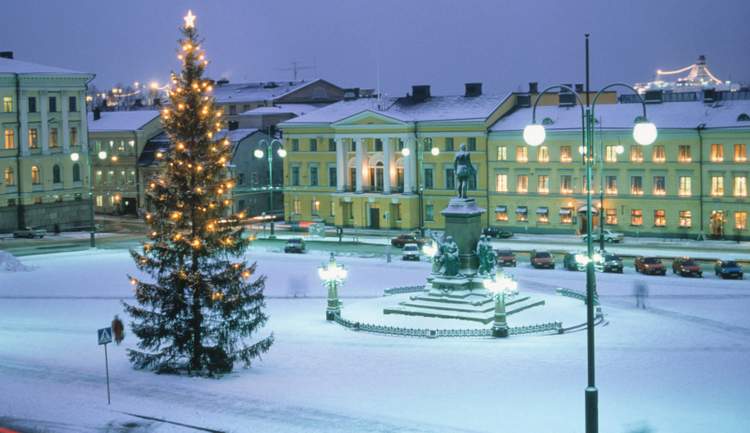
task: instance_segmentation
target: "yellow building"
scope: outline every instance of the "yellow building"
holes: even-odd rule
[[[37,226],[60,230],[89,227],[88,166],[88,152],[85,92],[87,84],[95,75],[14,60],[11,52],[2,52],[0,56],[0,129],[3,133],[0,148],[0,172],[4,178],[0,186],[0,231],[9,231],[26,226]],[[70,157],[74,152],[80,157],[75,161]]]

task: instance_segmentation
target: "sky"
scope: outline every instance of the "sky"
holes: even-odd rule
[[[465,82],[483,82],[485,93],[499,94],[526,89],[530,80],[543,84],[584,83],[584,33],[591,33],[591,82],[593,88],[617,81],[632,83],[652,80],[657,69],[674,69],[691,64],[704,53],[711,69],[721,79],[750,83],[750,57],[748,53],[750,0],[570,0],[454,0],[263,0],[3,0],[0,50],[15,51],[15,59],[95,73],[94,84],[100,88],[137,81],[166,80],[179,65],[176,56],[178,29],[188,8],[193,10],[210,62],[208,76],[238,81],[292,80],[291,61],[311,68],[298,71],[300,79],[324,78],[343,87],[381,88],[386,95],[399,96],[408,92],[413,84],[431,84],[433,94],[461,94]]]

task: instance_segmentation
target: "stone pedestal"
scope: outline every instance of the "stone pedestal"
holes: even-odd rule
[[[476,255],[476,248],[482,229],[482,215],[486,210],[477,206],[476,201],[472,198],[452,198],[446,208],[441,211],[445,219],[445,236],[452,236],[458,246],[461,262],[462,273],[473,275],[478,267],[478,259]]]

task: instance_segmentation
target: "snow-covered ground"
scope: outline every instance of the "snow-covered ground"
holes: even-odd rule
[[[0,425],[41,426],[49,431],[141,431],[192,431],[180,426],[141,419],[127,414],[160,418],[184,424],[231,432],[408,432],[583,431],[584,388],[586,383],[586,341],[584,332],[552,336],[529,336],[504,339],[422,339],[391,337],[353,332],[325,321],[325,291],[317,279],[316,268],[327,258],[323,253],[294,256],[253,250],[261,272],[267,274],[268,311],[271,319],[263,332],[273,332],[277,340],[271,350],[249,370],[241,369],[219,380],[159,375],[131,369],[123,350],[136,344],[132,334],[127,335],[123,346],[109,346],[112,405],[107,407],[102,347],[96,345],[96,329],[107,326],[114,314],[123,314],[118,300],[133,295],[125,274],[135,270],[126,251],[86,251],[25,257],[20,261],[34,269],[27,272],[0,272]],[[624,275],[596,274],[607,325],[597,328],[597,383],[600,390],[600,432],[632,432],[647,428],[654,432],[750,432],[747,404],[750,399],[750,316],[750,281],[724,281],[716,278],[644,277],[627,269]],[[346,308],[382,295],[383,288],[423,283],[429,264],[342,257],[351,277],[341,292]],[[583,290],[585,274],[560,270],[536,270],[523,266],[509,271],[518,278],[521,291],[552,296],[557,286]],[[650,284],[649,310],[636,310],[631,294],[634,281],[641,279]],[[115,429],[131,422],[140,423],[144,430]]]

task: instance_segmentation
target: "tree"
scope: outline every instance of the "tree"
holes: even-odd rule
[[[252,360],[268,350],[273,341],[273,334],[251,343],[251,337],[268,321],[264,311],[264,276],[255,277],[256,263],[248,264],[242,257],[251,241],[239,224],[242,214],[230,216],[231,203],[227,196],[234,183],[226,169],[232,154],[231,141],[221,134],[222,113],[214,107],[211,81],[202,76],[207,63],[194,24],[194,18],[190,11],[182,27],[179,58],[182,62],[182,71],[172,74],[172,88],[169,92],[170,105],[162,110],[162,124],[171,141],[170,151],[156,156],[163,162],[161,172],[147,183],[146,193],[155,210],[144,215],[149,228],[148,239],[142,246],[142,251],[130,250],[138,269],[151,276],[151,281],[141,281],[129,275],[134,288],[137,304],[123,304],[132,318],[132,330],[139,339],[138,350],[128,350],[128,357],[135,367],[165,372],[186,371],[190,374],[211,375],[229,372],[238,360],[249,366]]]

